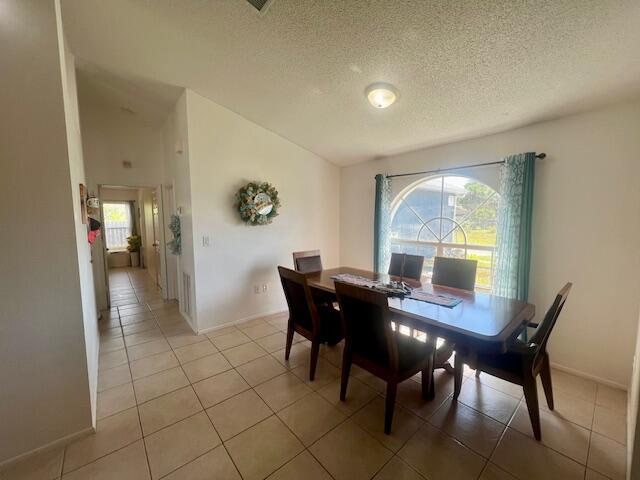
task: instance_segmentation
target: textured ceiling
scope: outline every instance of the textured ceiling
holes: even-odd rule
[[[245,0],[63,0],[63,21],[74,54],[112,72],[191,89],[337,164],[347,164],[416,148],[498,131],[579,111],[640,93],[640,0],[556,0],[552,1],[402,0],[274,0],[265,15],[259,15]],[[386,110],[376,110],[367,103],[363,92],[368,84],[380,81],[392,83],[401,91],[400,101]]]

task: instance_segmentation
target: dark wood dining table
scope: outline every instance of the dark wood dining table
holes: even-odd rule
[[[409,298],[389,297],[388,304],[394,319],[397,323],[447,339],[458,346],[474,352],[505,352],[508,346],[523,330],[536,314],[534,305],[524,302],[480,292],[472,292],[424,283],[406,281],[414,288],[421,288],[426,292],[459,298],[463,301],[451,308]],[[328,293],[335,294],[334,276],[341,274],[350,274],[384,282],[397,278],[364,270],[347,267],[340,267],[307,274],[309,287]]]

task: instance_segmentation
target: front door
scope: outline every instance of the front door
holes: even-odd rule
[[[153,244],[152,242],[153,249],[151,253],[153,256],[153,263],[155,266],[155,276],[156,285],[161,288],[161,278],[160,255],[160,231],[159,208],[159,189],[154,189],[152,192],[152,209],[153,231]]]

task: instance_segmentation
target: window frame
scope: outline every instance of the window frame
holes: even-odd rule
[[[106,250],[111,253],[126,252],[128,245],[126,241],[126,237],[133,235],[135,224],[135,219],[132,215],[132,201],[124,200],[106,200],[102,202],[104,225],[104,241]],[[108,205],[124,205],[129,212],[128,217],[129,222],[128,233],[125,237],[125,243],[123,246],[111,247],[109,245],[109,230],[125,228],[127,227],[108,227],[106,218],[105,207]]]

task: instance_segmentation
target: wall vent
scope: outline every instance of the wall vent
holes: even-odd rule
[[[247,0],[248,3],[256,9],[256,10],[262,14],[266,13],[266,12],[273,0]]]
[[[183,313],[190,317],[191,317],[191,278],[189,274],[183,272],[182,281],[182,299],[181,304]]]

